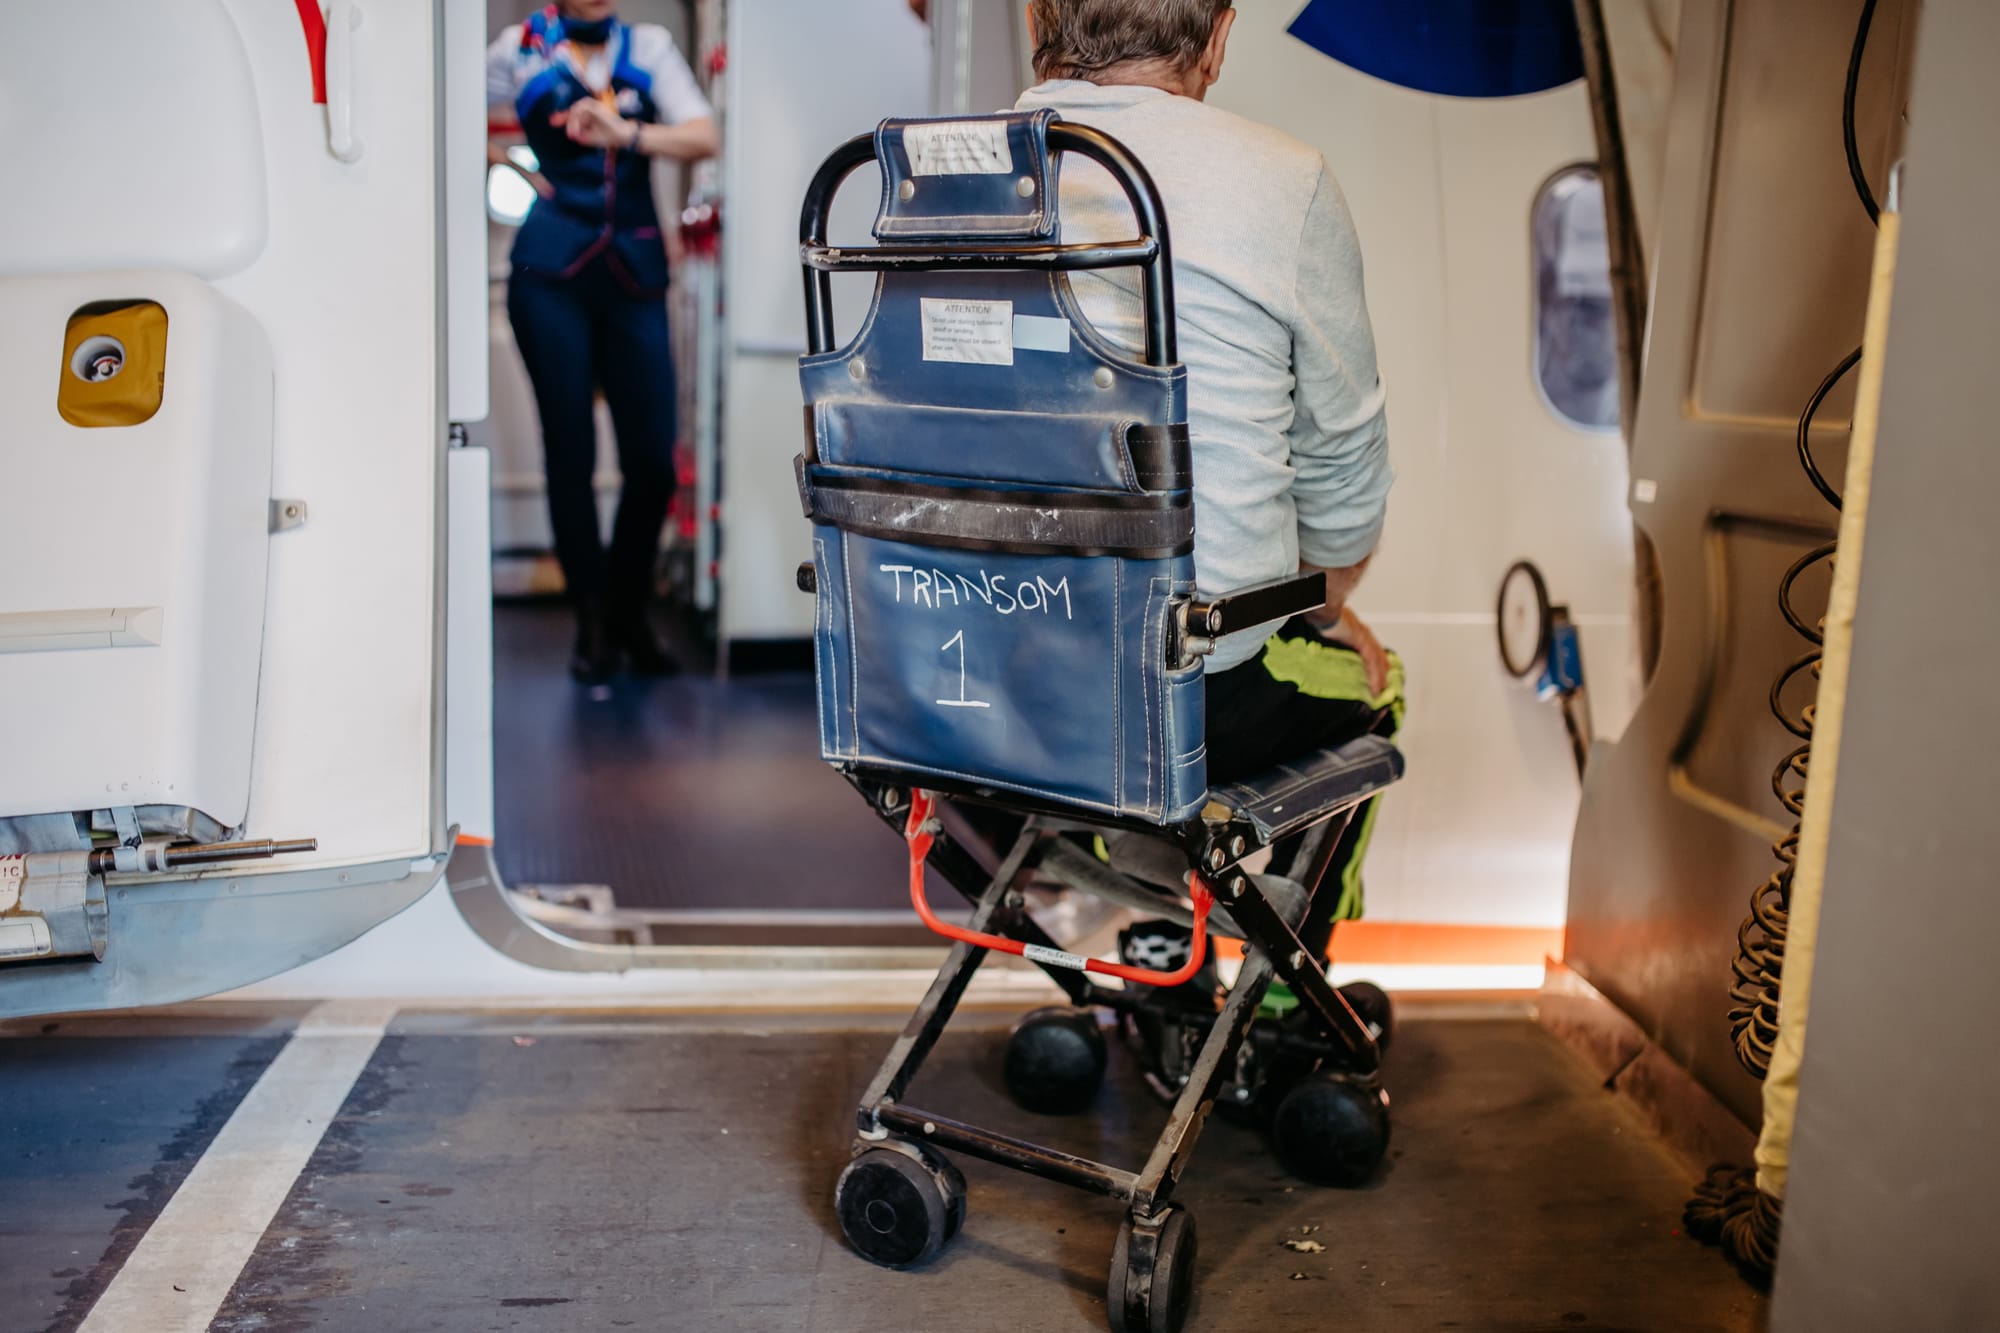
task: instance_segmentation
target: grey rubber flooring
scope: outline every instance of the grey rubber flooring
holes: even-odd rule
[[[239,1034],[66,1036],[72,1024],[52,1019],[39,1025],[15,1024],[15,1030],[50,1029],[50,1033],[0,1041],[0,1291],[0,1332],[74,1329],[250,1087],[283,1045],[286,1037],[266,1024],[245,1024]]]
[[[691,1029],[686,1022],[414,1016],[398,1021],[268,1232],[214,1327],[227,1333],[412,1330],[1008,1330],[1102,1330],[1105,1274],[1119,1218],[1115,1205],[980,1163],[964,1162],[971,1199],[965,1233],[925,1272],[874,1269],[845,1248],[832,1219],[830,1188],[851,1143],[853,1102],[891,1037],[883,1024],[815,1031],[798,1022]],[[1677,1234],[1688,1181],[1580,1063],[1526,1019],[1405,1021],[1386,1068],[1396,1116],[1391,1163],[1373,1187],[1341,1193],[1292,1184],[1249,1129],[1212,1123],[1180,1193],[1200,1221],[1200,1288],[1193,1329],[1747,1330],[1762,1327],[1763,1303],[1716,1254]],[[1016,1111],[998,1086],[996,1020],[966,1016],[973,1029],[947,1036],[909,1101],[1118,1163],[1136,1165],[1165,1117],[1118,1054],[1096,1115],[1057,1121]],[[1324,1252],[1294,1252],[1286,1240],[1321,1241]]]

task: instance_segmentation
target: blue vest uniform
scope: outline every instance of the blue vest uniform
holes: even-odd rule
[[[510,255],[515,270],[553,277],[573,277],[601,255],[621,286],[634,297],[658,298],[668,286],[668,268],[651,187],[649,161],[643,154],[594,148],[573,142],[549,117],[581,100],[598,96],[556,52],[564,39],[562,19],[553,5],[530,16],[522,26],[522,52],[544,55],[550,63],[521,89],[514,107],[526,138],[555,194],[536,201],[518,232]],[[617,21],[607,44],[613,67],[609,87],[621,116],[648,124],[660,120],[650,73],[630,63],[631,28]]]

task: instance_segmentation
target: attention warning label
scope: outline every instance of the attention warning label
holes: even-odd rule
[[[923,360],[1010,366],[1014,364],[1014,323],[1012,302],[925,298],[921,300],[922,350]]]

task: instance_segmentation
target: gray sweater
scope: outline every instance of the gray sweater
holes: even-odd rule
[[[1053,80],[1025,92],[1021,109],[1056,108],[1064,118],[1102,129],[1130,147],[1155,179],[1165,203],[1173,252],[1180,358],[1187,367],[1195,473],[1197,578],[1204,594],[1222,593],[1294,572],[1301,560],[1333,569],[1357,564],[1377,546],[1393,476],[1387,457],[1385,402],[1364,295],[1359,245],[1343,196],[1319,152],[1267,126],[1159,89]],[[1135,233],[1129,205],[1103,168],[1072,156],[1062,163],[1061,204],[1065,241],[1115,240]],[[1082,311],[1105,336],[1135,351],[1143,346],[1138,272],[1123,270],[1071,276]],[[1225,637],[1207,663],[1213,672],[1254,658],[1271,626]]]

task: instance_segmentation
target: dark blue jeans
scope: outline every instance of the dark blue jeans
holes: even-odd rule
[[[535,391],[543,437],[548,496],[557,556],[573,603],[604,606],[620,616],[638,612],[652,593],[660,535],[675,488],[676,387],[665,305],[661,298],[630,296],[600,256],[569,279],[518,270],[509,282],[508,311],[515,338]],[[608,553],[602,541],[592,481],[596,456],[594,392],[601,388],[613,421],[623,485]]]

